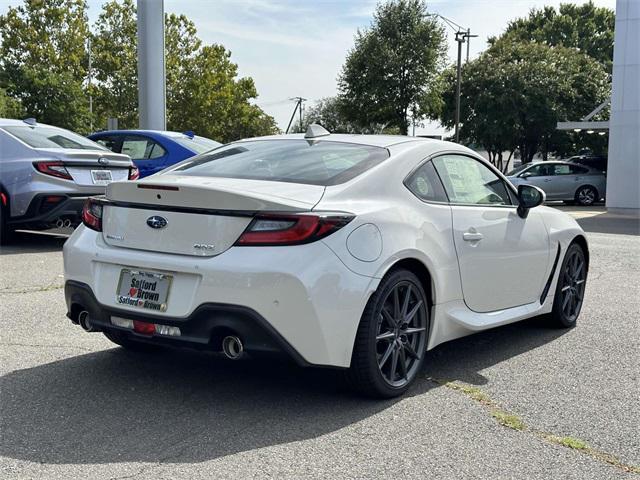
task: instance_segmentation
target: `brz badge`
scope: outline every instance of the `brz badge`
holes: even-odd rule
[[[193,245],[194,250],[195,249],[202,250],[214,250],[215,248],[215,246],[211,244],[203,244],[197,243]]]
[[[147,225],[152,228],[156,229],[160,229],[166,227],[168,223],[166,219],[165,218],[160,216],[155,215],[150,217],[146,220]]]

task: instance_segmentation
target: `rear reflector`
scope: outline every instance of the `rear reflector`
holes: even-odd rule
[[[72,178],[61,161],[40,161],[38,162],[34,162],[33,164],[37,171],[44,174],[68,180],[72,180]]]
[[[111,323],[115,326],[127,329],[132,329],[137,333],[147,335],[151,335],[155,334],[167,336],[181,336],[181,331],[179,327],[150,323],[113,316],[111,319]]]
[[[85,203],[83,208],[82,215],[82,221],[84,225],[93,230],[100,232],[102,231],[102,221],[103,205],[97,201],[93,198],[88,198]]]
[[[354,217],[349,214],[286,214],[282,215],[270,214],[257,215],[237,241],[236,246],[263,246],[294,245],[314,242],[335,232],[350,222]]]
[[[0,192],[0,200],[2,204],[2,206],[6,206],[8,202],[8,200],[6,194],[2,192]]]

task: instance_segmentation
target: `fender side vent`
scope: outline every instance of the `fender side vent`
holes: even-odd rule
[[[540,298],[540,304],[542,305],[546,299],[549,290],[556,270],[560,255],[561,251],[560,243],[558,243],[556,256],[553,265],[550,275],[547,281]]]

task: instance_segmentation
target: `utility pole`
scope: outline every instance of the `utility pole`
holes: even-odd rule
[[[91,41],[91,37],[88,37],[87,43],[88,57],[88,80],[89,102],[90,124],[90,133],[93,133],[93,111],[92,88],[92,60]]]
[[[302,103],[308,99],[304,98],[297,96],[299,97],[294,97],[289,100],[295,100],[296,102],[294,109],[289,122],[285,133],[287,133],[288,134],[294,118],[297,111],[299,110],[299,117],[300,125],[302,128],[303,111],[302,113],[303,108]]]
[[[455,119],[455,142],[459,143],[460,104],[461,90],[461,78],[462,56],[462,44],[466,42],[467,44],[467,60],[468,62],[469,50],[469,39],[473,37],[477,37],[477,35],[471,35],[470,29],[465,30],[467,31],[459,30],[455,33],[455,41],[458,42],[457,63],[457,73],[456,96]]]

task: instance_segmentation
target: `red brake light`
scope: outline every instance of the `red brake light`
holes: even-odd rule
[[[135,165],[129,169],[129,180],[135,180],[139,179],[139,169]]]
[[[44,174],[68,180],[72,180],[71,176],[68,172],[64,165],[62,161],[40,161],[38,162],[34,162],[33,164],[36,170]]]
[[[102,219],[103,205],[94,199],[90,198],[85,202],[82,213],[82,220],[84,225],[93,230],[100,232],[102,231]]]
[[[354,217],[349,214],[328,215],[298,214],[266,214],[257,215],[237,241],[236,245],[242,246],[293,245],[309,243],[325,237],[341,228],[350,222]]]

